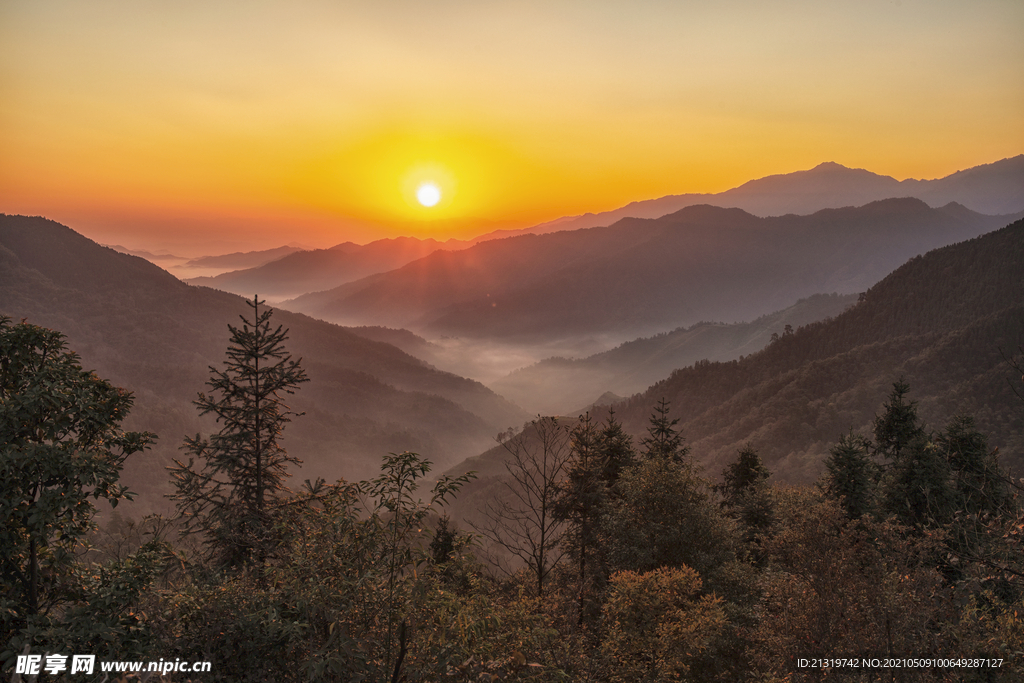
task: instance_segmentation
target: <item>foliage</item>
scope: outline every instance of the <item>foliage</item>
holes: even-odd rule
[[[643,573],[628,571],[616,573],[610,578],[608,595],[602,614],[609,627],[601,648],[602,654],[610,664],[611,681],[634,683],[691,680],[687,675],[691,664],[701,652],[705,651],[725,625],[726,617],[719,598],[709,595],[701,595],[701,580],[696,571],[684,565],[676,568],[663,568]]]
[[[601,456],[601,463],[600,478],[612,499],[618,497],[617,484],[624,471],[634,463],[637,455],[632,443],[632,438],[623,428],[622,424],[615,418],[614,411],[609,411],[608,417],[598,436],[598,446]],[[670,445],[671,439],[664,445]]]
[[[297,462],[279,443],[284,428],[293,414],[284,403],[284,397],[308,379],[301,367],[284,349],[287,333],[281,326],[271,329],[272,309],[259,307],[264,303],[256,297],[248,304],[252,309],[252,321],[242,317],[242,327],[228,326],[231,334],[224,371],[210,367],[212,396],[200,393],[195,403],[201,414],[213,414],[222,426],[220,431],[206,439],[200,437],[186,438],[184,448],[191,455],[187,464],[177,460],[172,470],[176,491],[173,497],[184,517],[186,532],[201,531],[225,564],[234,565],[253,559],[261,565],[273,548],[267,533],[272,525],[271,509],[287,497],[287,466]]]
[[[18,364],[2,356],[4,474],[13,470],[23,443],[35,446],[45,433],[63,428],[68,443],[93,444],[93,456],[107,451],[105,489],[84,475],[64,482],[79,505],[45,526],[43,606],[35,616],[28,614],[14,568],[25,561],[29,532],[4,527],[4,588],[0,611],[10,635],[3,657],[9,659],[24,646],[38,651],[56,643],[114,659],[180,658],[215,662],[211,681],[548,681],[801,680],[814,676],[795,667],[794,658],[984,655],[1018,666],[1024,657],[1021,614],[1024,610],[1024,525],[1017,490],[973,420],[958,415],[936,434],[923,428],[905,382],[896,382],[869,441],[851,431],[831,449],[820,490],[773,487],[757,449],[747,444],[723,473],[724,484],[713,488],[697,468],[662,400],[652,415],[640,458],[616,417],[596,426],[586,416],[568,433],[553,419],[540,419],[507,446],[521,506],[544,539],[525,556],[540,560],[499,582],[474,558],[475,544],[440,513],[472,475],[438,478],[421,500],[431,463],[413,452],[385,456],[378,476],[360,483],[311,481],[297,494],[283,486],[288,457],[275,440],[290,413],[281,403],[264,416],[248,398],[232,405],[261,425],[283,418],[253,447],[258,428],[222,431],[223,457],[277,454],[279,467],[260,475],[225,464],[215,477],[225,486],[217,492],[211,469],[190,470],[195,491],[209,483],[208,500],[230,502],[244,528],[220,526],[211,502],[208,532],[224,544],[218,557],[176,552],[178,570],[152,588],[168,558],[166,545],[157,539],[130,553],[146,536],[164,537],[167,520],[120,525],[126,539],[100,539],[114,561],[87,567],[75,556],[89,527],[90,499],[126,497],[115,476],[126,447],[145,443],[146,434],[130,440],[116,428],[131,398],[112,389],[116,408],[107,417],[105,437],[78,442],[84,432],[60,426],[63,412],[41,412],[30,430],[22,406],[58,407],[89,392],[68,387],[103,385],[75,365],[45,391],[10,380]],[[253,301],[256,324],[232,332],[277,335],[280,356],[259,368],[278,366],[297,383],[305,374],[282,353],[282,328],[273,331]],[[901,680],[954,680],[951,673],[908,669]],[[5,479],[4,514],[21,509],[7,501],[18,478]],[[240,359],[257,362],[260,352],[233,342]],[[981,672],[958,672],[958,681],[986,680]],[[802,334],[796,332],[775,344],[780,349]],[[87,462],[81,445],[67,451]],[[221,399],[231,392],[228,368]],[[4,344],[14,330],[3,320]],[[43,333],[24,326],[26,340]],[[282,394],[295,387],[282,378]],[[216,436],[203,447],[213,454]],[[54,365],[67,361],[59,350]]]
[[[420,479],[428,473],[431,463],[410,452],[385,456],[381,476],[370,481],[365,489],[376,501],[376,506],[370,519],[374,533],[380,536],[384,553],[387,582],[385,661],[390,662],[396,657],[400,668],[401,654],[395,654],[397,646],[401,649],[401,644],[395,642],[399,635],[397,622],[403,611],[400,606],[405,599],[400,581],[405,570],[420,563],[424,558],[423,550],[415,543],[422,538],[424,520],[435,506],[441,506],[474,476],[470,473],[453,478],[444,475],[435,483],[429,502],[425,503],[414,497]],[[405,626],[403,621],[401,630],[404,635]]]
[[[652,459],[639,462],[624,473],[620,483],[621,499],[606,518],[604,527],[610,566],[616,571],[628,570],[645,572],[664,567],[691,567],[713,586],[717,569],[736,558],[738,540],[733,525],[723,514],[713,499],[710,482],[699,475],[691,462],[681,466],[671,460]]]
[[[883,456],[890,461],[899,462],[905,457],[905,450],[926,436],[924,429],[919,422],[916,402],[905,400],[910,388],[905,379],[901,378],[894,383],[888,401],[883,407],[883,413],[874,419],[874,449],[876,454]]]
[[[76,553],[84,537],[94,528],[95,500],[106,499],[112,506],[132,496],[118,480],[125,458],[146,448],[155,437],[149,433],[125,432],[119,427],[132,405],[132,395],[81,369],[78,356],[66,350],[63,334],[25,323],[12,325],[7,317],[0,317],[0,534],[0,629],[7,645],[44,640],[57,629],[78,627],[62,625],[62,616],[74,621],[74,613],[62,614],[68,606],[89,596],[110,595],[109,582],[89,579],[79,568]],[[114,609],[110,618],[120,619],[121,611]]]
[[[24,652],[26,648],[31,652],[47,651],[93,653],[100,659],[112,660],[141,659],[151,654],[158,645],[151,627],[151,621],[142,608],[154,580],[166,563],[167,546],[162,542],[154,539],[126,558],[101,565],[77,565],[73,568],[74,588],[69,590],[59,611],[29,619],[28,625],[7,639],[0,657],[6,666],[12,664],[15,656]],[[0,599],[0,603],[6,610],[11,602],[5,599]]]
[[[87,568],[80,568],[81,588],[74,603],[68,606],[63,615],[62,638],[51,640],[77,652],[92,652],[111,659],[141,657],[152,652],[155,644],[148,619],[141,609],[151,585],[166,564],[168,547],[164,541],[153,539],[126,558]]]
[[[669,419],[669,402],[663,397],[655,407],[655,413],[649,418],[648,435],[641,440],[645,457],[654,458],[671,459],[681,464],[690,455],[690,448],[686,445],[683,437],[676,427],[680,419]]]
[[[500,441],[508,454],[505,466],[510,478],[505,481],[505,495],[485,505],[486,522],[474,526],[483,536],[523,562],[535,578],[535,589],[538,596],[543,595],[545,579],[565,551],[559,546],[565,523],[554,515],[558,486],[570,457],[569,438],[567,432],[555,417],[539,417],[524,427],[523,432]],[[512,572],[498,561],[497,566],[507,573]]]
[[[831,497],[840,501],[849,519],[857,519],[864,515],[873,513],[876,508],[877,479],[880,473],[876,464],[869,456],[870,442],[866,439],[851,432],[841,437],[839,442],[830,449],[829,456],[825,461],[826,472],[821,487]]]
[[[1005,510],[1012,503],[1008,477],[997,461],[997,452],[989,448],[987,438],[976,428],[974,418],[959,414],[953,418],[936,438],[936,444],[943,453],[952,471],[952,486],[956,509],[967,513],[994,512]]]
[[[727,502],[736,500],[743,492],[764,482],[769,478],[771,473],[761,460],[757,452],[751,445],[748,444],[738,452],[737,460],[726,468],[723,472],[723,484],[720,488]]]
[[[596,591],[600,589],[601,577],[599,550],[601,521],[610,504],[610,493],[603,479],[605,460],[600,436],[588,413],[581,418],[570,434],[571,459],[565,479],[560,483],[553,512],[557,519],[568,524],[564,539],[567,554],[575,567],[577,600],[576,605],[578,623],[582,624],[587,618],[596,618]]]
[[[742,528],[743,540],[748,543],[753,542],[757,534],[767,528],[772,523],[774,503],[767,482],[771,474],[752,445],[748,444],[738,452],[737,460],[723,470],[723,483],[714,487],[722,496],[721,506],[731,518],[738,520]]]
[[[763,597],[760,607],[763,616],[753,634],[754,652],[752,659],[759,670],[781,678],[800,675],[794,658],[830,658],[842,652],[844,657],[945,656],[942,644],[930,626],[950,604],[945,598],[941,576],[926,560],[930,557],[928,541],[909,539],[897,525],[868,519],[852,521],[835,501],[824,499],[810,490],[793,490],[783,497],[776,529],[765,543],[770,565],[761,578]],[[921,672],[908,672],[908,676],[926,675]]]
[[[214,673],[223,680],[387,680],[399,674],[409,681],[445,672],[448,666],[465,660],[477,636],[493,622],[488,601],[460,588],[478,582],[479,569],[463,556],[461,543],[442,565],[432,564],[425,523],[438,507],[445,504],[472,475],[439,478],[425,502],[415,496],[420,482],[429,472],[430,463],[412,452],[386,455],[379,477],[357,484],[308,483],[305,491],[278,505],[273,535],[280,540],[275,561],[264,567],[263,574],[225,567],[217,577],[198,571],[162,601],[171,608],[163,616],[164,637],[184,657],[239,661]]]

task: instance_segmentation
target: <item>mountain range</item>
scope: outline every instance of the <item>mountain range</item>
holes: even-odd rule
[[[749,181],[740,186],[720,193],[671,195],[655,199],[634,202],[615,210],[562,218],[519,231],[505,231],[504,236],[526,232],[535,234],[608,225],[626,217],[657,218],[696,204],[709,204],[726,208],[739,208],[760,217],[790,214],[807,215],[823,209],[863,205],[877,200],[906,197],[917,198],[936,208],[954,202],[980,213],[991,215],[1015,214],[1024,210],[1024,154],[992,163],[969,168],[939,179],[929,180],[908,179],[901,181],[862,169],[853,169],[834,162],[826,162],[808,170],[773,175]]]
[[[286,257],[282,263],[263,267],[273,253],[277,259],[296,249],[291,248],[197,259],[170,267],[165,256],[151,259],[177,276],[195,284],[206,285],[247,296],[257,290],[274,300],[329,289],[365,276],[398,268],[437,249],[460,250],[482,241],[524,234],[537,234],[610,225],[624,218],[659,218],[692,205],[707,204],[728,208],[739,208],[760,217],[790,214],[807,215],[823,209],[857,206],[884,199],[915,196],[935,208],[955,202],[981,214],[998,215],[1024,211],[1024,154],[1019,156],[965,170],[937,180],[897,180],[861,169],[852,169],[829,161],[809,170],[764,177],[718,194],[684,194],[634,202],[615,210],[561,218],[524,229],[492,231],[467,241],[449,240],[443,243],[407,237],[361,245],[347,243]]]
[[[696,204],[654,217],[690,195],[630,206],[652,217],[601,218],[594,228],[569,218],[510,238],[495,232],[468,243],[404,238],[293,253],[221,277],[216,284],[250,296],[299,296],[280,305],[273,319],[291,330],[288,347],[313,379],[294,396],[293,408],[307,413],[289,426],[285,445],[306,462],[300,477],[363,478],[375,473],[383,453],[415,449],[445,468],[469,456],[492,458],[493,435],[537,412],[562,412],[615,401],[615,410],[632,434],[641,436],[653,405],[665,397],[701,461],[715,474],[746,442],[756,446],[777,477],[790,481],[813,481],[830,444],[849,428],[866,431],[896,377],[906,377],[929,425],[939,426],[956,412],[970,413],[1018,467],[1024,467],[1024,430],[1004,359],[1024,340],[1024,225],[1013,216],[987,215],[976,211],[1020,211],[1022,155],[935,181],[898,181],[829,163],[801,173],[761,179],[719,195],[747,201],[746,209]],[[0,314],[63,331],[88,368],[135,393],[137,403],[126,426],[162,435],[154,453],[130,461],[125,478],[156,510],[167,487],[166,466],[184,435],[217,428],[197,415],[191,403],[225,353],[229,324],[248,310],[244,298],[180,281],[141,258],[118,253],[44,218],[0,215]],[[524,369],[491,383],[530,413],[477,382],[449,372],[453,345],[481,366],[494,360]],[[568,348],[601,349],[540,362],[522,348],[559,348],[562,339]],[[281,251],[229,255],[208,267],[254,264],[280,255]],[[797,215],[771,212],[826,201],[843,205]],[[889,190],[922,195],[853,203]],[[954,195],[965,201],[929,207]]]
[[[1024,406],[1017,394],[1023,381],[1007,361],[1024,350],[1024,220],[1003,229],[914,258],[868,290],[857,304],[833,319],[806,325],[744,360],[721,363],[702,362],[677,370],[665,379],[615,407],[622,420],[635,434],[644,430],[653,405],[662,398],[669,400],[687,438],[715,475],[748,443],[753,444],[783,481],[811,481],[819,474],[829,446],[851,429],[870,436],[872,423],[898,377],[907,380],[926,426],[939,430],[956,414],[970,415],[1003,455],[1002,463],[1024,476]]]
[[[784,331],[836,316],[857,301],[858,295],[820,294],[804,299],[785,309],[759,318],[751,322],[728,324],[707,322],[624,343],[612,349],[580,359],[553,357],[519,369],[496,381],[487,384],[490,388],[534,414],[574,414],[571,409],[595,403],[603,405],[614,401],[615,397],[628,396],[641,391],[669,375],[673,371],[702,360],[723,361],[742,357],[759,351],[771,342],[773,335],[783,335]]]
[[[274,299],[295,297],[305,293],[326,290],[366,276],[395,269],[441,249],[458,250],[468,246],[472,243],[452,239],[442,243],[436,240],[401,237],[379,240],[363,245],[347,242],[325,249],[297,251],[256,267],[241,269],[211,277],[200,277],[186,279],[191,284],[208,286],[246,296],[258,291],[261,295]]]
[[[266,250],[232,253],[220,255],[205,256],[189,259],[183,266],[190,268],[221,268],[225,270],[234,270],[258,267],[270,262],[278,260],[296,252],[306,250],[301,247],[293,245],[288,245]]]
[[[209,378],[209,366],[220,366],[229,340],[228,324],[239,324],[239,315],[250,311],[242,297],[184,283],[146,261],[100,246],[68,228],[44,218],[0,215],[0,314],[66,333],[69,348],[79,353],[86,368],[135,393],[136,403],[126,427],[154,431],[161,437],[152,455],[133,458],[126,470],[127,481],[156,507],[169,481],[162,468],[175,455],[184,435],[217,429],[215,425],[199,418],[191,403]],[[334,325],[278,309],[272,321],[289,329],[288,351],[301,360],[311,380],[296,393],[291,407],[306,414],[289,425],[284,442],[289,451],[305,461],[302,477],[361,478],[377,473],[381,457],[390,451],[415,450],[442,466],[486,449],[497,432],[524,419],[526,414],[479,383],[437,370],[388,344],[368,339]]]
[[[342,324],[405,327],[429,337],[449,336],[527,341],[608,333],[636,337],[705,321],[734,322],[748,320],[788,307],[798,300],[821,292],[854,293],[863,291],[908,259],[933,248],[973,237],[1008,223],[1010,218],[981,215],[954,203],[934,210],[918,199],[889,199],[854,208],[826,209],[807,216],[758,217],[744,211],[698,204],[657,219],[626,218],[610,226],[484,241],[458,252],[438,251],[393,271],[378,274],[323,292],[308,294],[282,303],[283,307]]]
[[[863,293],[857,303],[837,316],[796,328],[754,354],[726,362],[703,360],[678,369],[649,388],[613,405],[615,416],[636,440],[645,435],[654,408],[663,398],[706,475],[715,478],[748,445],[756,449],[778,481],[809,483],[820,477],[829,448],[851,430],[871,437],[872,424],[898,379],[905,379],[927,429],[940,429],[956,415],[969,415],[1014,476],[1024,476],[1024,380],[1008,361],[1014,355],[1021,363],[1024,350],[1024,219],[1002,229],[915,257]],[[450,474],[472,469],[488,475],[468,490],[459,508],[470,517],[473,505],[491,494],[502,471],[503,449],[494,448],[451,469]],[[607,419],[609,409],[597,408],[590,411],[595,422]],[[577,415],[570,412],[562,420],[570,426]]]

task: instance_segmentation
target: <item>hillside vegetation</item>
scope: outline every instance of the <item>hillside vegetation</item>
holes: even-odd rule
[[[515,371],[489,385],[492,389],[534,413],[547,414],[565,414],[568,409],[587,405],[608,392],[622,396],[627,396],[644,390],[676,369],[688,366],[700,360],[731,360],[759,351],[770,342],[772,335],[783,334],[785,330],[835,316],[857,301],[857,295],[832,295],[814,295],[785,309],[759,318],[749,323],[703,323],[624,343],[612,349],[583,358],[553,357]]]
[[[99,375],[134,392],[137,400],[129,427],[157,432],[162,437],[149,464],[136,459],[125,476],[153,504],[160,506],[160,495],[167,489],[161,468],[176,453],[182,437],[212,426],[198,419],[191,404],[206,382],[208,367],[222,364],[228,324],[235,324],[247,307],[242,297],[186,284],[142,259],[101,247],[66,227],[41,218],[2,216],[0,220],[0,313],[64,332],[73,346]],[[275,320],[290,330],[289,346],[314,378],[295,399],[295,409],[307,413],[289,434],[289,449],[304,461],[311,476],[360,478],[375,470],[381,447],[386,451],[418,450],[440,462],[452,463],[486,448],[497,431],[526,417],[520,410],[476,382],[436,370],[388,344],[371,340],[339,327],[285,311],[278,311]]]
[[[615,408],[629,430],[640,431],[651,405],[666,397],[696,453],[715,471],[745,443],[754,443],[777,475],[789,481],[811,481],[819,475],[826,446],[848,430],[866,428],[895,377],[905,377],[926,423],[934,425],[956,413],[972,415],[1005,455],[1006,465],[1024,471],[1024,426],[1019,406],[1009,384],[1013,372],[1007,361],[1024,339],[1024,221],[1017,221],[1001,230],[916,257],[866,291],[858,304],[834,319],[810,324],[740,361],[698,363],[680,370]]]

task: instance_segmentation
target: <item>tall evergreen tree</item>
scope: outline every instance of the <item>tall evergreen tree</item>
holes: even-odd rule
[[[174,498],[185,519],[187,532],[202,531],[227,565],[253,560],[262,565],[268,552],[272,508],[289,493],[285,484],[289,464],[299,462],[279,444],[284,427],[296,415],[284,404],[284,398],[308,379],[300,364],[284,350],[287,333],[280,325],[273,329],[270,322],[273,311],[255,296],[248,304],[252,310],[251,319],[243,316],[241,328],[228,325],[231,336],[223,371],[211,366],[210,395],[201,393],[194,403],[202,415],[213,414],[222,428],[208,438],[186,438],[183,448],[190,456],[187,464],[177,460],[171,469],[176,487]]]
[[[974,419],[968,416],[955,416],[936,439],[937,446],[943,450],[953,472],[956,501],[956,508],[967,513],[998,512],[1010,504],[1012,499],[1007,475],[998,464],[995,451],[989,449],[987,439],[976,427]]]
[[[874,427],[874,451],[887,461],[882,487],[882,502],[885,513],[896,515],[901,523],[916,529],[944,524],[953,517],[955,500],[950,482],[951,470],[942,450],[933,443],[918,418],[916,402],[908,401],[909,386],[902,378],[893,384],[893,389],[881,415],[876,417]]]
[[[721,505],[727,515],[740,522],[744,541],[752,544],[759,533],[768,528],[772,523],[774,516],[774,500],[767,482],[771,474],[752,445],[748,444],[738,452],[737,460],[723,469],[723,484],[714,487],[723,497]]]
[[[898,461],[911,443],[924,437],[925,433],[923,428],[919,423],[917,412],[917,402],[905,400],[910,389],[908,383],[901,377],[893,385],[893,389],[889,396],[889,401],[883,406],[884,410],[883,414],[876,417],[874,422],[875,452],[891,461]]]
[[[607,488],[603,479],[605,462],[600,435],[588,412],[570,432],[571,458],[565,479],[560,483],[553,510],[556,518],[567,523],[567,528],[563,538],[566,550],[574,565],[577,582],[577,592],[578,622],[582,625],[588,613],[595,612],[593,601],[594,558],[600,545],[599,536],[601,518],[605,515],[610,504]]]
[[[850,519],[858,519],[865,514],[873,513],[875,509],[876,481],[878,474],[878,467],[870,458],[868,452],[870,445],[868,441],[852,432],[842,437],[830,450],[830,456],[825,460],[826,472],[823,484],[824,491],[833,498],[841,500],[841,505]]]
[[[771,473],[764,465],[758,453],[751,445],[748,444],[738,452],[737,460],[725,468],[723,472],[724,483],[722,490],[727,500],[737,499],[745,491],[768,479]]]
[[[978,558],[991,554],[1000,544],[994,539],[991,525],[996,518],[1013,519],[1019,515],[1008,475],[998,464],[995,451],[989,449],[985,435],[978,431],[972,418],[965,416],[955,416],[935,439],[936,448],[945,455],[951,474],[949,487],[953,510],[948,528],[947,545],[957,556]]]
[[[737,550],[735,525],[725,517],[713,497],[711,483],[700,475],[697,465],[689,461],[679,465],[670,459],[644,458],[625,471],[619,483],[620,494],[603,520],[602,539],[610,570],[647,572],[661,567],[680,567],[685,565],[697,570],[713,590],[720,588],[718,572],[725,563],[735,559]]]
[[[614,498],[616,494],[616,485],[624,470],[633,464],[636,459],[636,452],[632,442],[632,437],[624,431],[622,425],[615,417],[612,409],[604,426],[598,436],[598,448],[603,464],[601,468],[601,479],[609,494]]]
[[[681,463],[688,457],[690,450],[689,446],[685,444],[682,434],[675,428],[680,419],[669,419],[669,404],[663,397],[654,409],[654,413],[651,417],[648,429],[648,435],[641,440],[644,455],[648,458],[658,458],[669,459],[677,463]]]

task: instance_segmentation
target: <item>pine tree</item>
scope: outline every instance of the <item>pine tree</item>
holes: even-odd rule
[[[632,437],[624,431],[622,424],[615,419],[614,411],[612,409],[605,424],[598,437],[598,447],[603,464],[601,470],[601,480],[610,494],[614,498],[616,485],[624,470],[633,464],[636,459],[636,452],[632,443]]]
[[[901,378],[893,384],[893,389],[889,397],[889,402],[884,405],[884,413],[874,420],[875,452],[892,461],[898,461],[902,456],[905,449],[913,442],[924,437],[924,430],[918,422],[916,402],[904,400],[909,391],[909,384]]]
[[[748,444],[738,452],[737,460],[723,470],[723,484],[713,487],[723,496],[721,506],[729,517],[736,519],[741,523],[744,542],[753,543],[757,535],[772,524],[774,517],[774,506],[770,488],[767,483],[771,474],[752,445]]]
[[[738,498],[746,490],[768,479],[771,473],[764,465],[755,449],[748,444],[738,452],[737,461],[726,467],[723,472],[724,484],[722,489],[727,500]]]
[[[956,497],[956,508],[969,514],[1000,511],[1010,504],[1012,498],[1008,482],[1009,478],[998,463],[995,451],[989,449],[987,439],[976,427],[973,417],[960,415],[953,418],[942,433],[936,439],[936,443],[944,452],[954,474]]]
[[[601,446],[602,440],[588,412],[570,432],[571,458],[565,479],[560,483],[552,512],[557,519],[566,522],[567,526],[563,539],[567,553],[574,562],[578,583],[577,588],[578,623],[582,624],[588,615],[594,612],[593,591],[595,557],[598,551],[600,522],[610,506],[607,488],[603,480],[605,461]]]
[[[849,519],[858,519],[865,514],[873,513],[875,508],[874,501],[878,468],[868,455],[869,441],[851,431],[849,434],[843,436],[831,450],[825,462],[826,472],[823,484],[824,491],[833,498],[839,499]]]
[[[966,416],[955,416],[936,438],[936,447],[944,454],[952,475],[951,490],[953,513],[948,529],[947,545],[960,557],[979,557],[990,553],[993,541],[989,524],[997,518],[1013,519],[1017,512],[1008,474],[1001,469],[996,457],[996,451],[990,450],[985,435],[977,430],[973,418]]]
[[[283,348],[288,335],[281,325],[272,330],[270,321],[273,311],[255,296],[248,304],[252,310],[251,320],[243,316],[241,328],[228,325],[231,336],[223,371],[211,366],[210,395],[201,393],[194,403],[202,415],[213,414],[222,428],[208,438],[186,438],[183,448],[190,456],[187,465],[176,459],[172,469],[176,491],[173,497],[185,519],[186,531],[204,533],[225,564],[234,565],[253,560],[262,565],[270,549],[269,533],[273,508],[290,493],[285,484],[289,465],[299,461],[288,454],[280,444],[283,428],[295,414],[284,404],[284,397],[308,379],[301,367]]]
[[[653,411],[648,429],[648,436],[640,440],[644,450],[644,455],[648,458],[659,458],[670,459],[677,463],[681,463],[689,456],[690,448],[685,443],[682,435],[675,427],[680,419],[669,419],[669,404],[663,397]]]
[[[942,450],[931,441],[929,434],[918,421],[916,402],[905,400],[910,386],[902,379],[895,382],[884,412],[875,419],[875,453],[888,460],[882,486],[882,501],[885,512],[896,515],[900,522],[915,529],[940,525],[950,520],[953,514],[955,501],[951,485],[951,470]]]

